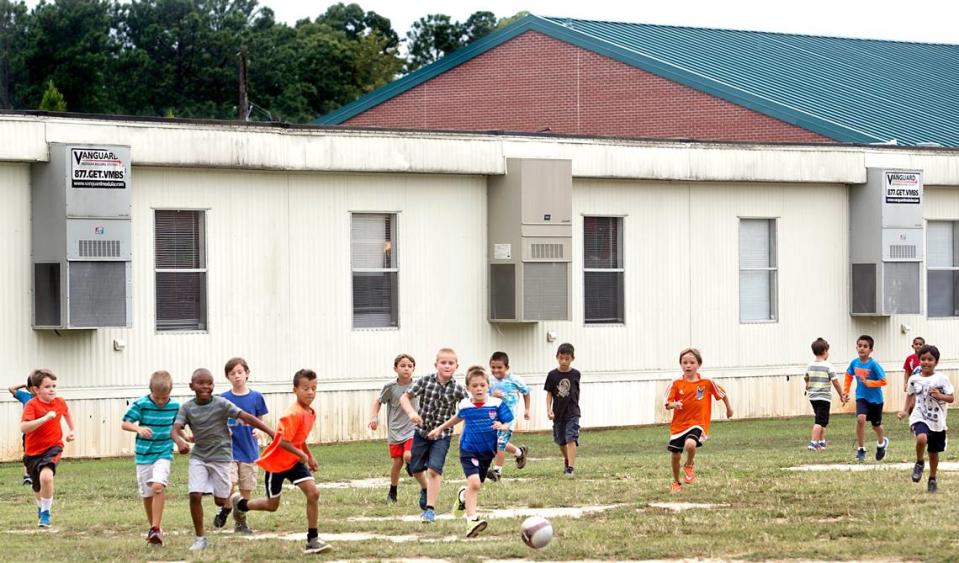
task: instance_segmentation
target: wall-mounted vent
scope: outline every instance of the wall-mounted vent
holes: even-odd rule
[[[116,240],[79,240],[79,257],[114,257],[118,258],[121,256],[120,249],[120,241]]]
[[[530,245],[531,259],[560,259],[564,258],[564,252],[563,254],[564,244],[534,243]]]
[[[916,245],[891,245],[889,248],[889,255],[891,259],[915,259],[917,256]]]

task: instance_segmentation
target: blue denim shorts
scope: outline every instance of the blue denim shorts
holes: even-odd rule
[[[553,432],[554,442],[561,446],[571,442],[578,444],[578,440],[580,432],[580,428],[579,423],[580,417],[576,416],[560,420],[553,420]]]
[[[447,454],[451,441],[451,436],[434,440],[422,437],[417,431],[413,437],[413,443],[411,453],[411,459],[409,464],[411,473],[418,473],[424,471],[428,468],[433,470],[442,475]]]

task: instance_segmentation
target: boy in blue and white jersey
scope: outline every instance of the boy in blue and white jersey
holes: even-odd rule
[[[513,414],[503,400],[489,396],[489,380],[484,368],[480,366],[471,366],[467,372],[466,385],[469,396],[458,403],[455,415],[427,435],[431,439],[436,439],[447,429],[452,427],[461,421],[465,422],[460,441],[460,459],[468,485],[459,489],[453,508],[454,516],[466,511],[467,537],[474,537],[487,527],[487,522],[477,516],[478,495],[497,450],[497,432],[509,428],[508,423],[513,420]]]
[[[509,358],[505,352],[499,351],[493,353],[489,360],[490,370],[493,376],[491,380],[490,395],[503,400],[511,410],[514,420],[509,423],[509,429],[498,432],[497,445],[497,452],[494,460],[494,464],[487,476],[491,481],[498,481],[501,476],[506,452],[514,455],[518,469],[524,468],[527,460],[528,447],[524,445],[516,446],[510,443],[515,426],[517,413],[516,409],[520,394],[524,401],[524,420],[530,420],[530,398],[528,386],[517,376],[510,371]]]

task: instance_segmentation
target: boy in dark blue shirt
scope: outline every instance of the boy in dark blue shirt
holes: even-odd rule
[[[465,421],[463,432],[460,438],[460,459],[468,485],[459,489],[453,507],[454,516],[466,511],[467,537],[475,537],[487,527],[487,522],[479,518],[477,514],[478,495],[497,450],[498,431],[507,429],[514,417],[510,408],[502,399],[489,396],[489,377],[482,366],[472,366],[467,370],[466,385],[469,396],[458,404],[456,414],[440,426],[431,431],[427,437],[434,439],[440,436],[445,429],[451,428],[461,421]]]

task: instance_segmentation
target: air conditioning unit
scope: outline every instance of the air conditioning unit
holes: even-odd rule
[[[921,268],[924,255],[924,238],[922,205],[923,195],[922,170],[868,168],[866,184],[850,186],[849,196],[850,214],[851,315],[880,316],[921,313]]]
[[[48,162],[34,165],[32,171],[32,203],[33,327],[39,329],[85,329],[109,327],[130,327],[132,312],[131,231],[131,169],[130,148],[125,146],[51,143]]]
[[[488,183],[489,321],[494,322],[528,322],[570,319],[571,299],[570,293],[572,246],[572,185],[571,160],[507,159],[507,174],[488,178]]]

